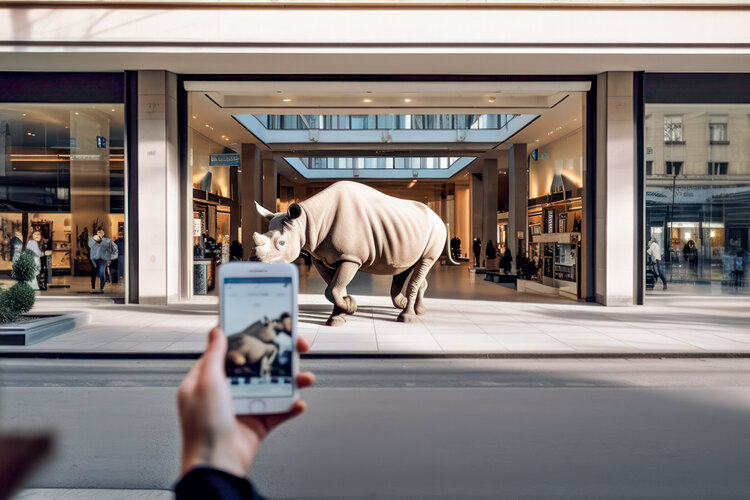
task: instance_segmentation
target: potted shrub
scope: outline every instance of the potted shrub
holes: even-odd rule
[[[0,291],[0,323],[11,323],[16,321],[18,317],[32,309],[35,302],[35,293],[33,288],[29,284],[30,281],[36,279],[36,275],[38,271],[33,252],[25,249],[17,258],[13,264],[12,271],[12,277],[18,282],[6,290]]]

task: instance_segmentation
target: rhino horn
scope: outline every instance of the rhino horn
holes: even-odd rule
[[[263,217],[268,220],[272,220],[275,216],[276,214],[266,209],[262,206],[256,201],[255,203],[257,212]]]

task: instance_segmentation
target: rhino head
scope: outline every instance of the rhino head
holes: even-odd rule
[[[269,221],[269,230],[265,234],[253,233],[253,239],[256,246],[255,250],[256,256],[261,262],[292,262],[297,259],[304,244],[305,232],[305,223],[303,211],[299,205],[294,203],[289,206],[287,213],[274,213],[266,209],[256,202],[256,208],[259,214]]]

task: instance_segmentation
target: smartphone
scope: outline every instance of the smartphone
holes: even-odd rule
[[[299,367],[298,353],[295,348],[297,337],[298,268],[288,263],[231,262],[222,265],[219,269],[220,325],[228,337],[228,348],[225,364],[226,373],[233,399],[235,414],[272,414],[288,411],[299,396],[296,380]]]

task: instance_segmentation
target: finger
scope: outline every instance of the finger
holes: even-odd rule
[[[313,385],[315,381],[315,375],[311,372],[301,372],[297,377],[297,384],[298,388],[302,389]]]
[[[203,356],[203,369],[206,373],[224,375],[224,369],[227,346],[227,339],[222,329],[217,326],[210,331],[208,337],[208,344],[205,352]]]
[[[305,353],[309,351],[310,347],[307,341],[302,337],[298,337],[296,347],[298,352],[301,353]]]
[[[274,415],[269,415],[266,420],[267,424],[268,431],[270,431],[274,428],[283,423],[299,415],[304,412],[307,406],[304,400],[299,400],[295,402],[290,410],[282,414]]]
[[[204,360],[201,356],[191,368],[179,386],[178,395],[186,395],[193,392],[202,371],[202,369]]]

